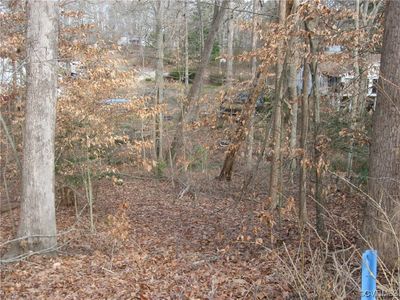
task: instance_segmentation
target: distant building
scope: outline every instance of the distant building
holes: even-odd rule
[[[325,88],[321,88],[321,93],[327,96],[332,104],[339,109],[345,107],[351,103],[349,100],[352,96],[358,93],[367,98],[367,101],[371,102],[374,109],[377,95],[377,84],[379,76],[380,60],[380,55],[370,55],[367,59],[362,62],[363,67],[362,68],[363,72],[366,72],[367,83],[366,87],[362,85],[359,87],[363,90],[355,91],[354,88],[354,80],[356,80],[354,70],[354,65],[350,63],[328,61],[319,65],[319,70],[326,82]]]
[[[144,41],[141,41],[143,40],[139,37],[131,37],[129,40],[129,42],[131,45],[138,46],[144,45]]]
[[[144,42],[142,38],[140,37],[126,35],[121,37],[120,37],[117,43],[120,46],[144,46]]]
[[[5,57],[0,57],[0,91],[7,85],[9,85],[14,83],[18,86],[22,86],[25,83],[26,71],[25,65],[18,62],[19,61],[14,61],[9,58]]]
[[[326,48],[326,52],[331,53],[341,53],[343,51],[343,47],[339,45],[331,45],[333,46],[329,46]]]

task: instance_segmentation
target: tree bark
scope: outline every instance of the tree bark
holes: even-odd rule
[[[379,255],[388,268],[398,267],[400,254],[399,245],[400,221],[400,132],[400,37],[400,1],[389,1],[386,3],[385,14],[384,33],[377,103],[376,110],[373,116],[372,137],[370,152],[370,158],[368,190],[370,197],[367,202],[363,227],[364,237],[370,242],[372,247],[378,250]]]
[[[227,53],[226,74],[226,86],[228,89],[232,87],[233,81],[233,45],[234,33],[233,12],[233,0],[230,0],[229,3],[228,22],[227,31]]]
[[[27,48],[28,66],[26,112],[24,135],[22,187],[23,185],[20,223],[18,230],[18,237],[24,238],[17,248],[19,253],[25,253],[29,251],[49,251],[54,250],[57,244],[55,210],[55,194],[54,190],[55,178],[54,147],[57,91],[57,60],[58,26],[58,1],[43,1],[27,0]]]
[[[189,61],[188,42],[188,5],[187,0],[185,0],[184,5],[184,13],[185,33],[185,43],[184,47],[185,57],[185,92],[186,94],[189,90]]]
[[[196,2],[199,16],[200,36],[200,45],[201,47],[200,56],[202,55],[204,48],[204,30],[203,17],[201,5],[201,0],[197,0]]]
[[[271,200],[271,208],[276,209],[279,203],[278,199],[279,195],[279,185],[281,162],[281,140],[282,118],[282,113],[283,83],[280,76],[283,76],[283,60],[284,54],[283,45],[282,43],[278,46],[277,55],[276,73],[275,84],[274,116],[273,133],[273,149],[271,169],[270,180],[270,189],[269,193]],[[286,18],[286,0],[279,0],[279,22],[281,26],[284,26]]]
[[[355,43],[356,45],[353,52],[354,58],[354,75],[353,92],[351,98],[351,108],[350,112],[351,116],[350,124],[350,128],[353,134],[357,126],[357,119],[359,111],[359,107],[360,103],[363,99],[362,94],[364,91],[360,89],[360,83],[359,48],[358,32],[360,28],[359,24],[360,10],[360,0],[355,0],[355,17],[354,21],[355,25],[355,29],[357,33],[355,37]],[[352,173],[353,165],[354,136],[352,136],[350,140],[349,150],[348,154],[347,163],[347,177],[350,178]]]
[[[252,167],[253,161],[253,155],[254,133],[254,115],[251,115],[250,126],[248,137],[247,150],[247,161],[246,163],[248,171],[250,171]],[[252,17],[252,51],[255,51],[257,47],[258,34],[257,31],[257,18],[256,14],[258,10],[257,7],[258,0],[253,0],[252,7],[253,16]],[[252,80],[254,80],[256,76],[257,66],[257,59],[254,55],[251,60],[251,70]]]
[[[290,132],[289,147],[292,156],[297,146],[297,132],[298,110],[297,83],[297,61],[296,57],[295,57],[289,67],[288,81],[288,85],[289,101],[291,105],[290,116]],[[292,157],[290,165],[290,177],[292,183],[293,181],[294,173],[296,169],[296,159]],[[297,56],[295,52],[293,56]]]
[[[297,134],[298,112],[298,101],[299,101],[297,93],[297,67],[299,59],[299,54],[297,50],[298,38],[294,36],[290,38],[289,47],[291,51],[290,63],[288,69],[288,86],[289,102],[291,106],[290,113],[290,131],[289,148],[292,155],[297,146]],[[296,159],[292,158],[290,166],[290,181],[293,182],[294,173],[296,169]],[[296,13],[298,5],[298,0],[293,0],[292,13]],[[299,29],[298,22],[298,16],[294,20],[294,28],[296,32]]]
[[[255,51],[257,47],[258,38],[257,27],[258,18],[257,17],[259,0],[253,0],[252,7],[252,14],[253,12],[252,21],[252,51]],[[257,66],[257,60],[256,56],[253,56],[251,60],[251,71],[252,78],[253,80],[256,76]]]
[[[189,108],[192,101],[198,97],[199,92],[199,88],[204,76],[204,74],[209,62],[215,38],[222,23],[223,19],[227,6],[229,0],[224,0],[219,8],[216,5],[215,10],[217,10],[207,37],[199,66],[198,66],[194,80],[191,88],[187,96],[188,98],[188,102],[187,107]]]
[[[303,90],[301,112],[302,110],[301,119],[301,127],[300,146],[302,150],[300,165],[299,188],[299,223],[301,231],[304,227],[304,225],[307,221],[307,209],[306,205],[307,195],[307,165],[308,155],[307,142],[309,122],[309,102],[308,104],[309,96],[309,83],[310,71],[307,59],[305,59],[303,66]]]
[[[313,32],[314,27],[317,26],[317,22],[313,21],[309,21],[305,23],[309,36],[310,50],[312,55],[311,68],[312,85],[313,111],[313,134],[314,152],[313,159],[315,182],[315,191],[314,195],[316,215],[316,228],[318,233],[321,237],[325,237],[326,235],[324,216],[323,212],[325,208],[325,202],[322,196],[322,175],[323,171],[321,163],[323,159],[321,150],[323,146],[323,141],[320,136],[320,97],[319,86],[318,63],[317,55],[318,49],[317,41],[311,36],[311,32]]]

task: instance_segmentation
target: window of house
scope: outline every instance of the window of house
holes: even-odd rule
[[[376,94],[377,92],[377,87],[378,79],[373,79],[372,82],[372,94]]]

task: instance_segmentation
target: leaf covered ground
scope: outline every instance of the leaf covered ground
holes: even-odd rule
[[[197,181],[195,197],[189,194],[179,197],[182,188],[165,179],[157,179],[147,174],[125,179],[123,185],[113,185],[109,180],[102,180],[98,187],[95,208],[96,232],[90,232],[87,210],[77,219],[74,207],[59,207],[57,213],[60,247],[57,256],[32,256],[24,260],[1,266],[1,299],[296,299],[296,281],[291,273],[298,266],[295,258],[299,247],[299,234],[297,228],[295,207],[282,212],[280,220],[273,220],[261,212],[262,203],[266,200],[266,194],[262,188],[251,190],[253,200],[237,201],[240,190],[240,176],[230,184],[212,179]],[[326,246],[332,251],[354,247],[355,239],[348,221],[357,219],[354,209],[347,212],[331,210],[333,223],[342,228],[350,228],[345,240],[333,235],[331,244]],[[1,220],[1,243],[12,238],[11,217],[3,213]],[[309,245],[317,245],[316,238],[311,232],[308,237],[305,263],[306,267],[314,261],[316,250]],[[336,196],[330,203],[336,207],[358,207],[354,200]],[[319,275],[309,275],[311,280]],[[289,264],[291,255],[294,265]],[[271,229],[275,235],[271,239]]]

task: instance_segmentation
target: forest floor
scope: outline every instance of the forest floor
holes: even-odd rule
[[[218,146],[228,135],[225,129],[210,130],[209,123],[203,126],[193,129],[187,142],[190,149],[198,149],[188,154],[197,165],[195,170],[189,170],[183,180],[177,180],[173,174],[160,178],[149,172],[137,173],[138,168],[129,167],[120,171],[123,179],[122,186],[106,178],[98,182],[95,189],[94,218],[95,230],[91,230],[87,206],[84,199],[79,199],[77,207],[60,205],[57,209],[58,247],[57,256],[43,256],[33,255],[21,260],[1,265],[0,299],[234,299],[335,299],[352,289],[351,280],[355,278],[359,269],[359,255],[356,230],[360,225],[360,199],[333,184],[325,186],[325,191],[328,237],[327,242],[321,242],[312,225],[307,225],[303,235],[299,232],[297,219],[296,190],[285,190],[283,207],[278,215],[265,209],[268,204],[268,162],[263,162],[248,191],[242,196],[242,186],[246,175],[239,157],[232,182],[223,182],[216,180],[225,149]],[[7,212],[0,215],[0,255],[4,254],[15,233],[13,222],[18,223],[19,208],[11,214]],[[209,86],[203,91],[210,101],[200,109],[214,111],[219,108],[214,98],[219,88]],[[179,107],[174,85],[166,94],[170,114]],[[153,84],[145,81],[136,87],[138,94],[151,91]],[[309,224],[315,224],[314,205],[311,198],[308,204]],[[262,132],[254,134],[259,143],[253,151],[259,154],[265,125],[262,121]],[[359,298],[357,288],[353,288],[353,297],[342,297],[341,299]]]
[[[312,229],[307,229],[302,241],[297,227],[295,205],[286,205],[279,220],[263,212],[262,207],[266,200],[266,189],[261,178],[250,191],[251,196],[238,201],[244,175],[237,174],[231,183],[216,181],[213,174],[207,177],[200,173],[193,175],[192,181],[196,182],[195,195],[188,193],[182,196],[183,186],[178,186],[166,178],[156,178],[149,173],[142,173],[127,177],[122,185],[113,185],[110,180],[103,179],[98,186],[96,201],[94,208],[96,230],[91,233],[86,209],[77,219],[74,207],[58,207],[57,214],[59,252],[57,256],[31,256],[23,260],[1,266],[1,299],[298,299],[299,286],[308,284],[316,289],[329,290],[334,293],[336,274],[324,276],[318,265],[319,259],[323,260],[325,251],[332,253],[356,252],[356,233],[352,226],[359,227],[359,199],[348,197],[346,193],[336,191],[332,195],[327,195],[329,216],[328,225],[331,235],[327,244],[320,243]],[[1,215],[0,228],[0,244],[3,251],[5,242],[13,237],[12,221],[9,213]],[[296,273],[301,266],[307,269],[305,277]],[[344,258],[348,263],[353,254],[349,254]],[[312,224],[313,206],[309,205]],[[331,228],[340,228],[340,234]],[[18,208],[13,215],[18,216]],[[354,257],[356,263],[360,257]]]

